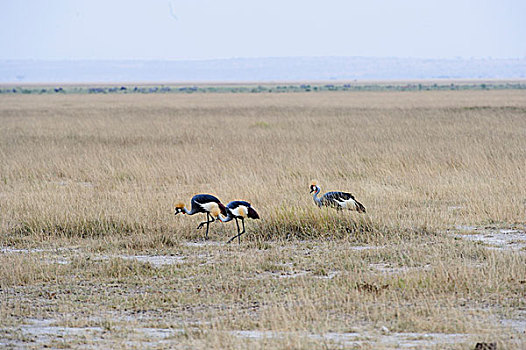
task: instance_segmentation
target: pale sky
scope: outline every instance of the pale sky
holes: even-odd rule
[[[376,57],[463,58],[526,58],[526,0],[267,0],[263,1],[235,0],[0,0],[0,59],[150,59],[169,60],[253,57],[326,56],[372,56]]]

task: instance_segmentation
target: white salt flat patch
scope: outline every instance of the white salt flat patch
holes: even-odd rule
[[[456,226],[455,228],[460,231],[470,231],[470,233],[453,233],[453,236],[468,240],[487,244],[489,249],[494,249],[508,251],[518,251],[526,254],[526,231],[522,229],[504,229],[490,228],[466,226]]]
[[[135,331],[141,333],[145,336],[149,338],[158,338],[163,339],[173,337],[177,335],[185,333],[184,329],[161,328],[136,328]]]
[[[502,326],[510,328],[518,333],[522,334],[526,334],[526,318],[524,319],[504,319],[500,320],[500,322]]]
[[[332,271],[328,273],[326,274],[328,275],[315,275],[314,277],[322,279],[332,279],[338,275],[339,273],[340,275],[340,271]]]
[[[266,271],[258,275],[257,279],[258,278],[270,277],[275,278],[282,279],[295,278],[307,275],[311,271],[303,270],[295,270],[291,262],[287,262],[283,263],[279,263],[275,265],[280,266],[284,269],[278,268],[270,271]]]
[[[412,348],[417,349],[451,345],[466,342],[470,344],[476,340],[477,336],[473,334],[414,333],[398,333],[371,331],[346,332],[342,333],[330,332],[320,334],[308,333],[250,330],[238,330],[225,332],[237,337],[257,340],[262,339],[276,339],[288,337],[305,337],[315,340],[320,340],[334,344],[346,346],[355,346],[399,348]],[[27,319],[28,323],[9,330],[21,332],[23,336],[29,338],[32,344],[38,346],[59,339],[63,341],[74,339],[82,339],[88,337],[103,347],[106,329],[102,327],[69,327],[53,325],[58,322],[53,319]],[[187,332],[183,328],[123,327],[116,326],[115,331],[126,331],[129,344],[135,346],[142,346],[160,344],[174,344],[178,336]],[[27,344],[19,340],[7,341],[0,344],[8,346],[21,346]],[[521,328],[526,322],[519,321]]]
[[[310,272],[306,271],[282,271],[278,272],[266,272],[262,275],[268,275],[271,277],[281,279],[295,278],[307,275]]]
[[[67,250],[65,249],[27,249],[17,249],[5,247],[4,248],[0,248],[0,252],[6,254],[31,254],[47,252],[57,252]],[[49,264],[54,264],[65,265],[71,262],[66,256],[57,256],[55,257],[51,257],[41,260]]]
[[[0,252],[5,253],[34,253],[49,252],[53,252],[78,251],[79,249],[75,247],[69,248],[63,248],[43,249],[39,248],[19,249],[7,247],[2,247],[1,249],[0,247]]]
[[[373,343],[386,346],[394,346],[406,348],[414,348],[416,349],[424,347],[432,347],[436,345],[457,344],[462,342],[466,342],[473,336],[466,334],[454,334],[432,333],[393,333],[388,335],[383,335],[379,337],[378,341],[373,341]]]
[[[447,208],[450,212],[451,211],[459,210],[463,208],[462,206],[450,206]]]
[[[407,272],[414,271],[423,271],[431,269],[431,265],[427,265],[420,267],[394,267],[387,263],[372,263],[374,264],[369,264],[370,267],[379,271],[386,274],[394,274]]]
[[[46,259],[46,262],[50,263],[48,264],[53,264],[66,265],[71,263],[72,262],[68,259],[64,257],[58,257],[54,259]]]
[[[502,234],[518,233],[520,232],[519,230],[511,229],[502,229],[498,231]]]
[[[187,258],[186,256],[162,255],[100,255],[92,257],[95,260],[100,260],[105,261],[114,258],[120,258],[128,260],[136,260],[140,262],[150,263],[155,267],[160,267],[166,265],[172,265],[185,262]],[[11,254],[25,254],[49,252],[77,251],[79,248],[69,248],[47,249],[17,249],[6,247],[0,248],[0,253]],[[54,263],[63,265],[71,263],[71,257],[61,255],[61,256],[52,257],[54,256],[46,257],[45,261],[52,264]],[[201,254],[196,256],[202,258]]]
[[[54,319],[46,319],[42,320],[36,319],[27,319],[28,324],[21,325],[17,327],[6,329],[7,331],[20,332],[27,340],[20,340],[16,339],[3,342],[0,339],[0,345],[18,348],[24,348],[28,340],[34,346],[42,346],[50,342],[59,340],[65,342],[76,339],[90,339],[98,343],[97,348],[109,348],[110,344],[104,344],[105,334],[109,331],[101,327],[69,327],[54,325],[58,321]],[[158,328],[140,327],[136,328],[120,327],[115,327],[115,331],[125,331],[130,345],[141,348],[158,345],[160,343],[166,344],[172,342],[172,338],[184,333],[185,329],[165,328]]]
[[[23,334],[35,337],[42,341],[46,338],[54,339],[58,337],[62,338],[66,336],[76,336],[84,334],[102,333],[104,330],[100,327],[73,327],[53,326],[52,324],[57,321],[52,319],[41,320],[33,319],[30,324],[23,325],[19,327],[20,330]]]
[[[332,271],[324,275],[314,275],[312,271],[302,270],[297,271],[266,271],[258,274],[254,277],[250,277],[248,278],[262,279],[267,278],[284,279],[288,279],[297,278],[305,276],[311,276],[315,278],[322,279],[332,279],[341,273],[340,271]]]
[[[100,255],[95,257],[94,256],[94,260],[105,261],[118,258],[126,260],[134,260],[145,263],[149,263],[154,267],[161,267],[167,265],[173,265],[186,262],[187,256],[163,255]]]
[[[54,183],[58,185],[59,186],[67,186],[75,184],[80,186],[87,187],[94,187],[94,185],[92,182],[78,181],[67,181],[61,180],[63,181],[55,181]]]
[[[38,253],[47,251],[51,251],[50,250],[38,249],[18,249],[6,247],[2,247],[1,249],[0,247],[0,252],[5,253]]]
[[[353,246],[348,249],[360,251],[365,250],[375,250],[387,248],[384,246]]]
[[[518,233],[486,233],[467,235],[454,235],[457,237],[461,237],[461,238],[476,242],[482,242],[491,246],[487,248],[510,251],[520,251],[526,249],[526,233],[522,232]]]
[[[182,245],[190,247],[197,247],[216,246],[220,246],[225,244],[223,242],[207,241],[203,241],[201,242],[183,242]]]
[[[234,331],[230,332],[232,335],[243,338],[257,339],[272,338],[279,338],[302,336],[318,340],[328,341],[346,346],[375,346],[403,348],[419,348],[432,347],[438,345],[456,344],[470,340],[474,336],[470,334],[454,334],[432,333],[400,333],[376,334],[369,332],[365,332],[361,333],[357,332],[342,333],[330,332],[322,334],[300,334],[292,332],[260,331],[253,330],[251,331]]]
[[[151,255],[153,256],[145,255],[119,255],[118,257],[123,259],[132,260],[136,260],[140,262],[150,263],[155,267],[160,267],[166,265],[172,265],[183,262],[187,259],[181,256],[161,255]]]
[[[456,224],[455,229],[462,231],[474,231],[478,229],[476,226],[461,225],[457,225]]]
[[[280,338],[285,336],[288,334],[285,332],[263,331],[251,330],[253,331],[231,331],[230,333],[233,335],[243,338],[259,339],[266,338]]]

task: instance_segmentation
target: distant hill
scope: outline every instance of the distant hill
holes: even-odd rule
[[[295,58],[242,58],[188,61],[96,61],[92,60],[68,61],[0,60],[0,83],[102,83],[135,82],[239,82],[302,81],[315,81],[394,80],[439,79],[526,79],[526,58],[514,59],[441,59],[346,57],[345,57],[299,57]]]

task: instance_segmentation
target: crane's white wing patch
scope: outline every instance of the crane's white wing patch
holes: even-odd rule
[[[356,203],[353,199],[348,199],[350,200],[338,201],[338,204],[343,208],[347,209],[354,210],[357,208]]]
[[[248,214],[248,209],[246,206],[240,205],[238,207],[232,210],[231,211],[234,216],[242,217],[246,217]]]
[[[199,203],[200,206],[205,210],[211,213],[212,209],[218,208],[218,204],[214,202],[208,202],[206,203]]]

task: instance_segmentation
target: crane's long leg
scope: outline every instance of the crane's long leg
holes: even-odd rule
[[[232,240],[233,240],[237,237],[239,236],[239,232],[240,232],[238,221],[236,217],[235,216],[235,220],[237,228],[237,235],[236,235],[228,240],[227,243],[227,244],[232,242]]]
[[[244,219],[241,219],[243,228],[242,232],[238,235],[238,244],[240,244],[240,236],[246,232],[245,230]]]
[[[240,232],[239,226],[237,218],[236,217],[236,222],[238,234],[230,239],[227,243],[231,243],[235,238],[238,238],[238,242],[240,245],[240,236],[245,233],[244,219],[241,219],[243,227],[243,230]]]
[[[210,215],[211,214],[207,213],[207,220],[206,225],[207,225],[206,227],[205,240],[208,240],[209,225],[210,223],[211,222],[213,222],[214,219],[212,217],[212,221],[210,219]]]
[[[205,239],[208,239],[209,225],[211,223],[215,221],[216,220],[212,217],[211,217],[209,213],[207,211],[207,220],[200,223],[197,228],[198,229],[202,228],[203,225],[206,224],[206,228]]]
[[[198,224],[197,229],[201,229],[203,225],[208,223],[208,215],[209,215],[207,212],[207,220],[199,223],[199,226]]]

